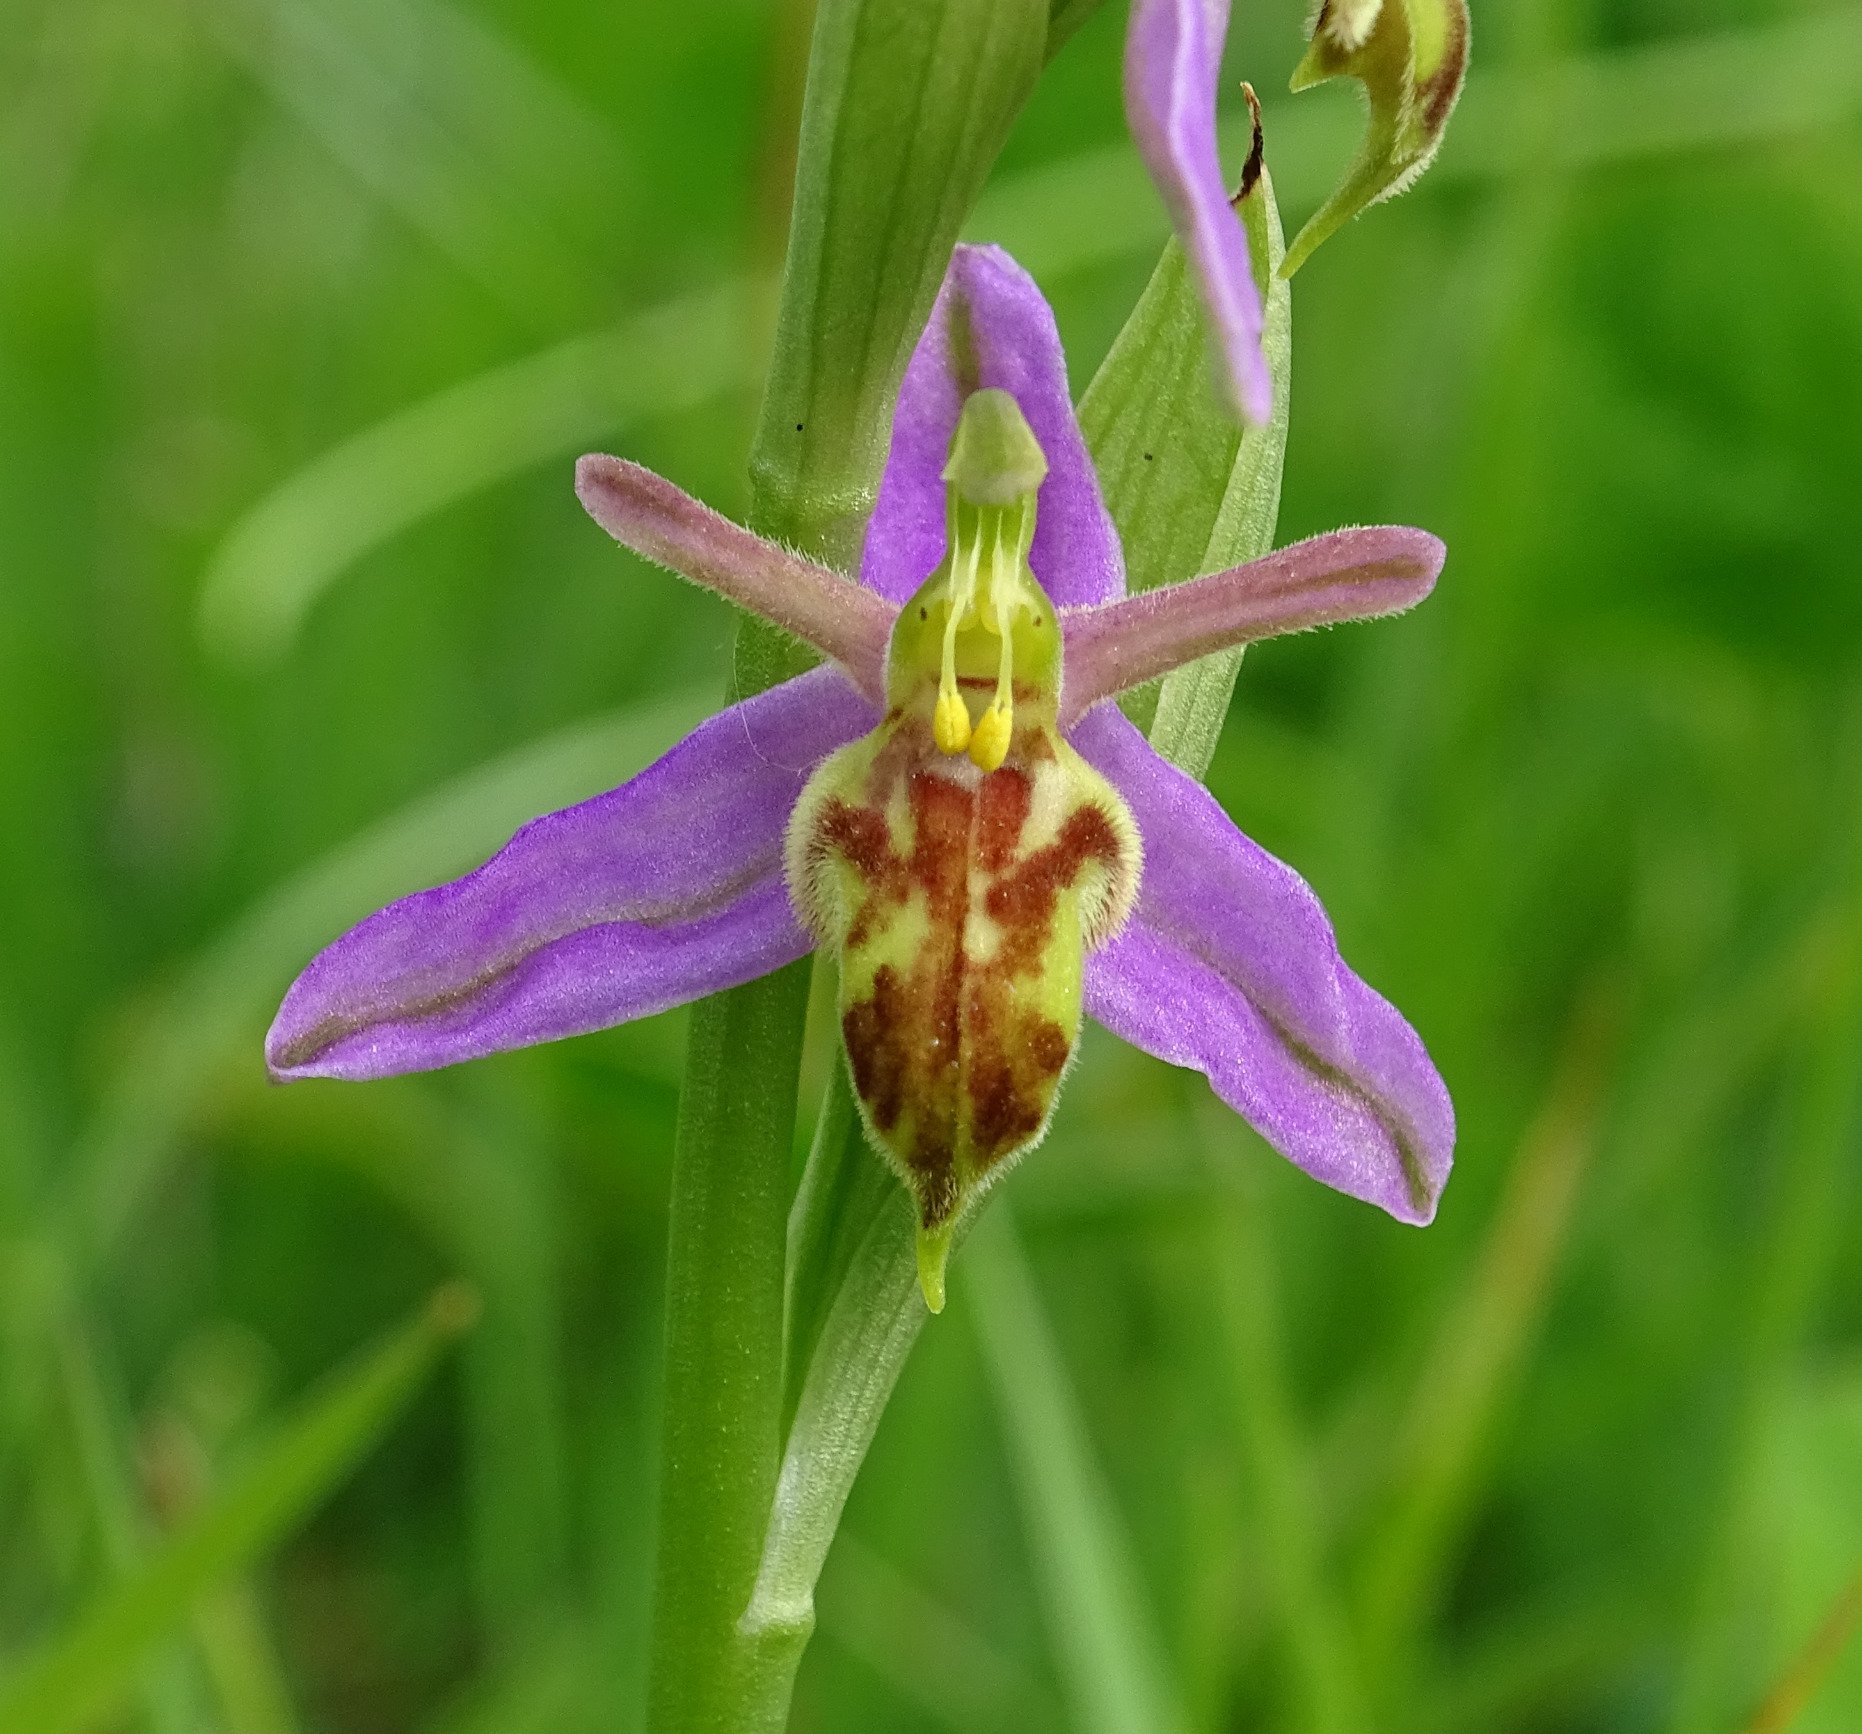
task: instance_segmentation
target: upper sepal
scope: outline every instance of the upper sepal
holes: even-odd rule
[[[1290,245],[1280,271],[1289,278],[1324,241],[1367,206],[1402,192],[1425,170],[1435,154],[1461,88],[1467,67],[1470,27],[1466,0],[1323,0],[1307,53],[1291,77],[1295,93],[1342,75],[1360,79],[1369,95],[1370,113],[1365,140],[1343,181]]]
[[[948,517],[944,471],[964,406],[977,391],[994,388],[1012,396],[1040,448],[1048,470],[1039,490],[1039,519],[1030,555],[1033,569],[1057,606],[1085,606],[1119,597],[1126,590],[1122,552],[1073,408],[1067,369],[1053,312],[1033,279],[1005,252],[993,246],[959,245],[906,373],[895,410],[888,459],[864,542],[860,573],[864,585],[898,606],[912,596],[947,553]]]

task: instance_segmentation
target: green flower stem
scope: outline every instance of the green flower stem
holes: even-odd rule
[[[851,1489],[900,1372],[927,1316],[918,1286],[912,1212],[904,1189],[865,1144],[843,1069],[837,1068],[824,1104],[821,1126],[795,1215],[797,1251],[803,1253],[812,1234],[816,1257],[799,1265],[791,1289],[791,1342],[813,1338],[804,1362],[797,1355],[795,1405],[753,1595],[740,1623],[744,1729],[775,1733],[785,1725],[795,1674],[814,1624],[813,1594]]]
[[[784,1304],[787,1183],[808,977],[800,966],[705,1003],[694,1010],[671,1203],[657,1597],[649,1663],[651,1734],[707,1734],[782,1727],[796,1664],[812,1627],[812,1587],[872,1426],[841,1419],[846,1400],[834,1396],[832,1427],[810,1421],[827,1390],[861,1378],[874,1425],[905,1349],[871,1359],[878,1338],[915,1334],[919,1319],[852,1284],[826,1312],[778,1487],[785,1358]],[[896,391],[963,222],[1043,62],[1047,0],[822,0],[811,47],[792,225],[771,374],[751,463],[754,529],[848,570],[879,479]],[[738,636],[735,680],[740,694],[763,688],[802,666],[798,648],[749,621]],[[865,1238],[848,1250],[856,1272],[871,1265]],[[872,1225],[882,1244],[903,1203]]]
[[[709,1734],[749,1726],[735,1712],[736,1625],[753,1587],[776,1476],[781,1407],[783,1254],[790,1154],[808,982],[807,966],[799,965],[699,1004],[692,1015],[672,1188],[666,1298],[666,1350],[656,1597],[649,1668],[649,1727],[657,1734]]]
[[[881,472],[898,385],[942,280],[953,245],[1044,62],[1048,19],[1047,0],[821,0],[810,55],[792,221],[770,377],[751,461],[758,527],[842,567],[851,567]]]

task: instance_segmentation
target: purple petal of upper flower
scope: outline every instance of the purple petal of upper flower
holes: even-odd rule
[[[525,825],[492,861],[453,883],[400,900],[372,916],[317,956],[291,988],[266,1041],[273,1076],[368,1078],[419,1070],[612,1025],[748,981],[807,954],[813,943],[795,920],[781,870],[785,826],[807,774],[828,752],[874,727],[878,715],[835,668],[822,667],[725,711],[621,788]]]
[[[977,388],[998,387],[1014,395],[1050,466],[1039,496],[1030,565],[1056,606],[1077,608],[1124,595],[1124,559],[1074,412],[1054,315],[1031,277],[999,247],[966,245],[956,248],[945,281],[905,376],[895,411],[889,456],[864,544],[861,581],[899,605],[914,593],[945,556],[948,504],[942,476],[963,401]]]
[[[1085,1006],[1119,1036],[1165,1060],[1204,1071],[1218,1094],[1282,1153],[1317,1178],[1411,1223],[1429,1222],[1451,1165],[1455,1123],[1447,1091],[1416,1034],[1389,1003],[1347,969],[1320,901],[1296,873],[1244,837],[1203,786],[1163,761],[1115,706],[1107,704],[1087,715],[1071,740],[1123,792],[1144,837],[1145,864],[1137,911],[1122,935],[1088,958]]]
[[[1165,203],[1203,292],[1236,405],[1253,424],[1264,425],[1272,413],[1272,384],[1261,349],[1263,319],[1260,296],[1252,274],[1245,230],[1231,205],[1220,162],[1215,119],[1217,84],[1229,13],[1228,0],[1133,0],[1125,57],[1125,95],[1128,120],[1139,152]]]

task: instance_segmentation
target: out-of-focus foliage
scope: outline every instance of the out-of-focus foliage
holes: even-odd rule
[[[1417,1234],[1303,1181],[1183,1078],[1101,1039],[1011,1193],[1019,1249],[986,1246],[910,1363],[830,1559],[796,1713],[803,1730],[1069,1728],[1090,1666],[1190,1730],[1708,1730],[1738,1726],[1801,1651],[1862,1560],[1862,1061],[1862,13],[1768,0],[1523,0],[1478,14],[1476,73],[1432,177],[1342,232],[1300,275],[1282,541],[1348,521],[1418,522],[1452,548],[1439,594],[1411,619],[1268,646],[1249,655],[1210,781],[1241,822],[1315,881],[1356,964],[1413,1015],[1458,1097],[1461,1157],[1436,1227]],[[574,508],[567,462],[585,444],[621,449],[740,514],[806,40],[806,6],[413,0],[18,1],[0,74],[0,1359],[0,1650],[10,1666],[71,1631],[246,1476],[303,1391],[454,1276],[482,1297],[483,1322],[320,1511],[172,1621],[117,1719],[158,1733],[625,1728],[640,1691],[663,1218],[680,1043],[677,1017],[395,1085],[265,1088],[257,1054],[270,1004],[311,949],[386,896],[458,869],[524,817],[631,772],[724,689],[727,616],[627,559]],[[1148,277],[1160,235],[1120,130],[1118,7],[1102,8],[1051,63],[976,224],[1042,273],[1083,385]],[[1268,156],[1290,224],[1316,207],[1357,137],[1348,96],[1268,104]],[[1303,46],[1292,3],[1239,9],[1232,71],[1277,91]],[[1851,1650],[1799,1726],[1862,1726],[1862,1658]],[[1089,1614],[1130,1644],[1084,1657],[1055,1632]]]

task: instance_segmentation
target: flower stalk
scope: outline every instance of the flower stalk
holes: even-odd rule
[[[782,1430],[788,1185],[808,971],[801,963],[702,1003],[693,1012],[671,1203],[658,1558],[649,1666],[649,1734],[775,1734],[785,1725],[793,1677],[812,1627],[812,1589],[819,1558],[772,1601],[761,1574],[775,1497]],[[770,379],[751,461],[754,531],[833,568],[850,568],[883,460],[893,397],[961,224],[1039,71],[1046,34],[1045,0],[822,0],[811,46],[793,220]],[[773,685],[803,664],[791,644],[752,614],[741,624],[735,660],[740,697]],[[895,123],[904,98],[941,103],[946,120],[931,152]],[[807,641],[805,620],[771,610],[783,628]],[[782,573],[771,588],[797,598],[809,587]],[[818,1548],[822,1558],[839,1512],[837,1502]]]

